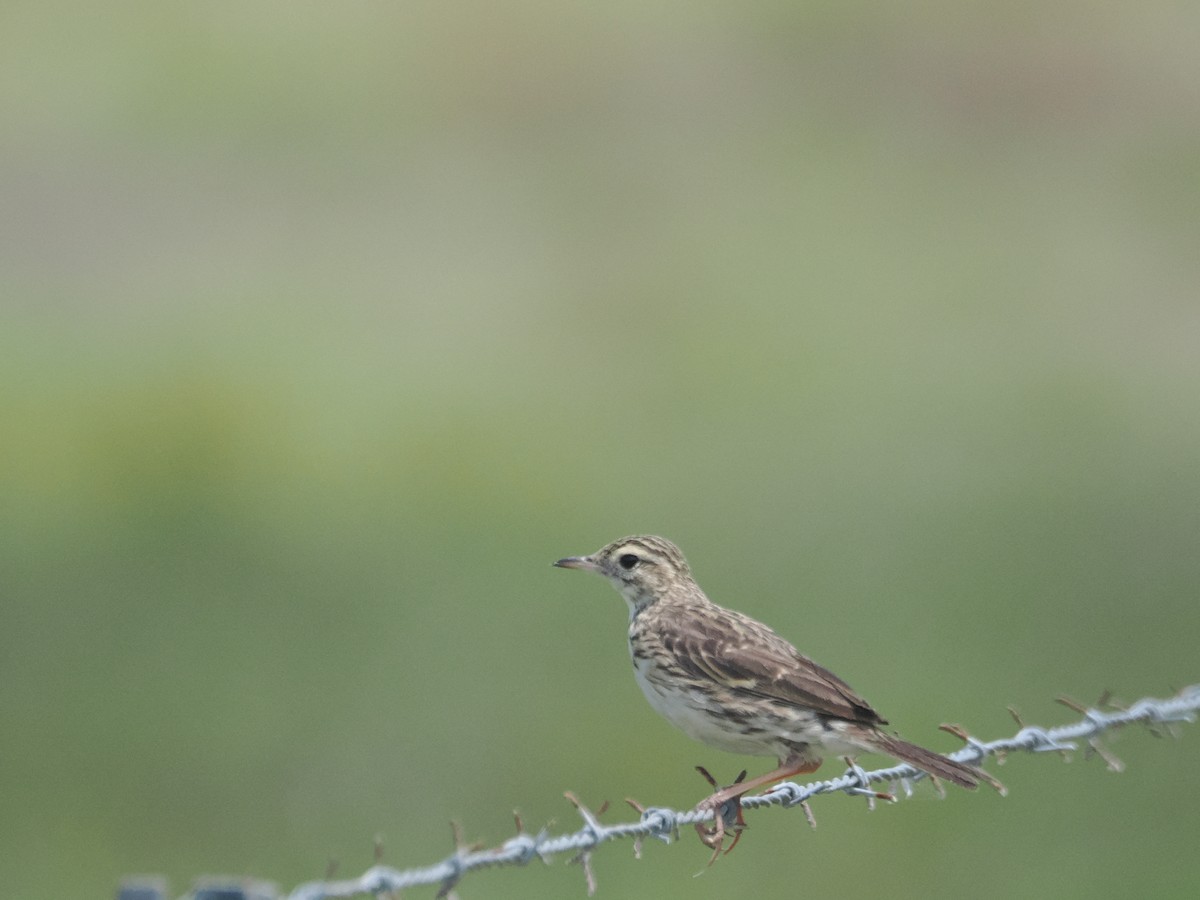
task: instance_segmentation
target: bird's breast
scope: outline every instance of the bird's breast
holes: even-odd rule
[[[751,723],[748,729],[746,720],[736,721],[727,715],[724,708],[729,699],[718,696],[720,689],[711,684],[697,681],[672,665],[669,659],[631,638],[630,647],[635,679],[653,709],[690,737],[725,752],[756,756],[780,755],[770,738],[764,739],[764,733],[775,728],[776,722]]]

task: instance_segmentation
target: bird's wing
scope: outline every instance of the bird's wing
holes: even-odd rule
[[[870,725],[887,724],[876,711],[844,681],[799,652],[788,642],[761,623],[739,613],[714,606],[710,612],[673,621],[661,634],[664,649],[673,656],[676,664],[695,677],[711,679],[727,689],[794,705],[820,714]]]

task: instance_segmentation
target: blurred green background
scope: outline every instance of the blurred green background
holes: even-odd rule
[[[377,834],[392,865],[428,864],[450,851],[450,818],[490,845],[507,838],[514,806],[532,827],[576,828],[562,794],[687,807],[705,793],[695,763],[727,780],[748,763],[692,743],[649,710],[628,671],[624,603],[604,583],[548,565],[631,532],[659,532],[679,541],[711,596],[765,620],[857,686],[907,738],[951,750],[937,723],[959,721],[986,738],[1011,733],[1007,703],[1042,725],[1074,718],[1051,698],[1159,695],[1198,679],[1200,486],[1200,7],[1168,3],[322,4],[133,4],[86,8],[9,0],[0,16],[0,518],[0,895],[104,898],[127,872],[165,872],[178,894],[199,874],[226,870],[295,883],[368,867]],[[1197,896],[1200,732],[1173,742],[1127,731],[1113,745],[1130,769],[1112,776],[1098,759],[1015,758],[998,771],[1012,795],[932,793],[869,814],[857,800],[819,801],[815,833],[795,813],[761,812],[735,854],[695,880],[708,854],[689,834],[681,847],[607,848],[595,859],[602,897],[848,897]],[[461,896],[584,897],[582,873],[563,864],[472,876]]]

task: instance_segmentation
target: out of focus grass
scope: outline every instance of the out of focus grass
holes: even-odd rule
[[[1200,148],[1194,14],[1169,6],[930,5],[884,14],[873,6],[610,7],[405,5],[130,6],[98,12],[12,2],[0,32],[0,316],[0,892],[7,896],[103,896],[125,872],[166,872],[179,892],[201,872],[244,871],[292,885],[339,861],[343,875],[368,865],[376,833],[394,865],[425,863],[447,852],[451,817],[484,841],[503,840],[515,805],[532,825],[574,826],[561,794],[686,805],[702,793],[694,763],[732,775],[742,764],[677,736],[645,706],[627,669],[621,601],[604,585],[548,568],[549,561],[640,530],[679,540],[712,596],[764,619],[853,682],[911,739],[937,743],[936,723],[959,720],[986,737],[1009,731],[1006,703],[1040,723],[1064,718],[1052,695],[1160,694],[1197,678],[1200,488],[1200,259],[1195,255]],[[1183,867],[1200,821],[1191,785],[1200,735],[1175,742],[1121,735],[1127,773],[1020,758],[1001,771],[1011,796],[928,796],[867,816],[855,803],[822,803],[819,832],[781,814],[759,816],[737,854],[697,881],[701,847],[654,848],[636,865],[615,848],[596,860],[606,896],[772,896],[792,892],[918,896],[1194,896],[1200,882]],[[576,870],[481,875],[480,890],[529,897],[583,890]]]

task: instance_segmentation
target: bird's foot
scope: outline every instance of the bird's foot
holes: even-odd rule
[[[750,787],[739,789],[747,773],[744,769],[732,785],[719,788],[716,781],[703,766],[696,766],[697,770],[716,791],[696,806],[697,811],[712,810],[714,815],[712,827],[700,822],[695,824],[695,828],[702,843],[714,851],[707,865],[712,865],[719,855],[731,852],[737,844],[746,825],[742,812],[741,797]],[[731,832],[734,838],[728,848],[724,848],[725,839]]]

